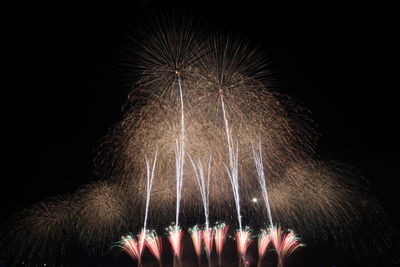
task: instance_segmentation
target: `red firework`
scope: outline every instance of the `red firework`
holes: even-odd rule
[[[219,266],[221,266],[221,258],[222,252],[225,242],[227,232],[229,227],[224,223],[223,223],[214,227],[214,238],[216,249],[218,256]]]
[[[182,251],[182,242],[183,233],[180,227],[178,226],[171,226],[166,230],[168,230],[169,236],[169,241],[173,250],[174,255],[180,262]]]

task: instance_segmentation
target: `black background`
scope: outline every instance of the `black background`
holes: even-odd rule
[[[143,1],[126,5],[111,4],[75,5],[48,5],[43,3],[17,4],[2,11],[6,27],[2,34],[2,60],[6,77],[1,82],[3,153],[0,184],[1,192],[1,221],[5,220],[13,213],[40,200],[59,194],[71,193],[82,185],[97,178],[93,176],[93,151],[99,139],[122,116],[121,107],[125,102],[127,94],[118,81],[117,62],[125,36],[137,25],[146,12],[162,8],[154,1]],[[399,88],[397,51],[399,46],[399,9],[391,2],[378,2],[374,4],[358,3],[338,6],[292,5],[275,5],[255,6],[243,1],[240,5],[206,6],[187,9],[205,18],[210,24],[227,31],[241,33],[259,45],[269,58],[280,90],[302,101],[311,112],[320,134],[317,150],[322,158],[341,160],[358,168],[371,183],[371,188],[395,223],[399,223],[398,206],[398,130],[398,93]]]

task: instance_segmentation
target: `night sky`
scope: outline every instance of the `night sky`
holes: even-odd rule
[[[3,73],[7,75],[2,81],[2,148],[3,154],[1,182],[1,222],[5,221],[11,214],[38,201],[59,194],[71,193],[81,186],[98,178],[93,175],[94,150],[99,140],[122,116],[121,106],[126,102],[127,91],[118,80],[118,64],[124,39],[146,14],[160,8],[154,1],[143,1],[136,4],[107,6],[99,3],[92,6],[39,4],[35,2],[27,5],[19,4],[1,11],[6,21],[6,27],[2,34]],[[188,8],[190,12],[201,16],[218,30],[242,34],[246,38],[254,41],[271,61],[272,76],[280,90],[298,99],[311,111],[320,135],[317,151],[323,159],[340,160],[358,168],[370,182],[372,190],[395,223],[399,225],[398,198],[399,190],[396,185],[399,178],[398,165],[398,118],[399,62],[395,56],[400,46],[398,10],[391,2],[334,6],[253,6],[243,2],[236,6]]]

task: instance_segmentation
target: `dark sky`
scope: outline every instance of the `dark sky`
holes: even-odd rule
[[[6,76],[2,83],[2,150],[4,154],[0,181],[2,220],[23,207],[53,195],[69,193],[93,179],[93,150],[99,139],[119,118],[127,93],[118,82],[116,69],[121,46],[129,28],[137,26],[143,14],[158,6],[155,2],[149,1],[128,5],[59,6],[40,4],[35,2],[26,6],[19,4],[2,11],[6,21],[6,28],[2,35],[4,72]],[[339,6],[273,6],[257,7],[244,2],[237,6],[189,8],[191,11],[203,17],[218,29],[240,33],[259,44],[271,61],[280,90],[302,101],[312,114],[321,135],[317,150],[323,158],[341,160],[358,168],[371,183],[372,188],[391,217],[398,222],[398,188],[396,184],[399,177],[397,156],[398,136],[398,103],[397,92],[399,88],[397,51],[400,46],[398,10],[391,2],[378,2],[374,5],[357,3]]]

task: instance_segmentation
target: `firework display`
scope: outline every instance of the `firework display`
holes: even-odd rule
[[[277,255],[277,266],[282,267],[293,252],[303,245],[291,229],[295,229],[304,240],[314,242],[333,237],[338,244],[362,232],[355,226],[381,212],[379,207],[351,168],[339,163],[319,160],[315,152],[316,135],[307,111],[293,99],[271,88],[266,80],[266,61],[251,44],[235,37],[206,33],[204,25],[186,16],[175,16],[168,17],[154,17],[139,30],[139,37],[129,42],[126,52],[125,73],[132,85],[123,117],[100,142],[95,160],[96,174],[106,179],[84,186],[71,197],[54,199],[38,204],[21,214],[12,233],[17,248],[25,235],[28,242],[23,245],[21,257],[46,256],[50,248],[62,247],[65,235],[74,238],[91,254],[101,254],[115,247],[120,248],[141,265],[146,247],[161,267],[163,259],[162,237],[152,227],[164,228],[175,220],[167,229],[167,238],[173,254],[173,266],[183,266],[183,240],[187,226],[202,222],[188,230],[200,267],[203,249],[209,266],[213,265],[213,252],[218,256],[218,266],[222,266],[222,256],[228,233],[228,223],[234,230],[239,265],[247,265],[248,249],[257,245],[259,267],[271,249]],[[260,231],[256,245],[251,245],[256,232],[242,225],[250,225]],[[263,206],[254,205],[251,199],[263,199]],[[140,234],[124,234],[134,230]],[[382,220],[378,227],[384,228]]]

